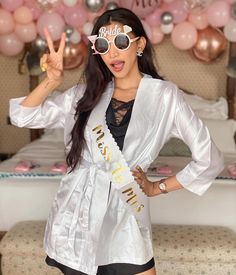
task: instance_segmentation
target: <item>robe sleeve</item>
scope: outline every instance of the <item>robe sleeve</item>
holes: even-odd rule
[[[176,174],[176,178],[183,186],[183,187],[196,194],[201,195],[209,188],[213,181],[224,168],[224,162],[223,155],[218,149],[212,140],[210,136],[208,128],[203,124],[202,120],[197,117],[189,105],[185,102],[181,91],[177,94],[178,101],[175,118],[174,125],[173,135],[183,140],[189,147],[192,153],[192,161],[182,170]]]
[[[34,107],[25,107],[20,104],[25,97],[16,98],[10,99],[10,106],[9,113],[12,124],[19,127],[24,127],[37,129],[38,128],[62,128],[64,127],[66,115],[71,111],[72,105],[76,103],[78,99],[82,97],[84,89],[82,85],[76,85],[66,91],[62,93],[57,91],[53,92],[43,103],[38,106]]]

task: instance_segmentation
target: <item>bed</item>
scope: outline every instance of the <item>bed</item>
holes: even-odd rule
[[[184,224],[221,225],[233,229],[236,233],[236,202],[235,198],[236,188],[236,175],[231,175],[228,170],[229,165],[236,165],[236,151],[234,138],[234,134],[236,130],[236,122],[232,119],[227,119],[227,103],[225,99],[221,98],[216,101],[210,100],[205,100],[200,97],[191,95],[185,95],[186,99],[192,106],[199,115],[218,117],[218,119],[210,119],[202,118],[203,122],[207,125],[213,140],[224,154],[225,158],[225,168],[208,191],[201,197],[197,196],[186,190],[181,190],[155,198],[151,198],[151,212],[152,222],[156,224]],[[57,172],[51,170],[55,163],[61,163],[65,162],[65,156],[63,140],[63,129],[47,129],[40,138],[23,147],[12,158],[0,163],[0,231],[6,231],[18,221],[27,220],[39,220],[46,219],[55,194],[58,188],[63,172]],[[165,144],[159,156],[153,163],[148,171],[148,175],[152,181],[175,173],[184,167],[191,160],[191,155],[186,145],[180,140],[172,139]],[[36,166],[28,172],[15,172],[14,168],[21,160],[29,160]],[[200,108],[204,108],[205,112]]]
[[[234,114],[233,100],[235,80],[229,79],[224,85],[228,87],[227,92],[224,96],[222,90],[213,96],[200,96],[184,93],[186,99],[198,115],[203,119],[209,130],[214,141],[224,154],[225,158],[225,169],[214,182],[210,189],[202,196],[197,196],[185,190],[181,190],[155,198],[151,198],[151,216],[153,224],[184,224],[217,225],[225,226],[232,229],[236,232],[236,177],[229,173],[228,167],[236,162],[236,152],[234,136],[236,129],[236,122],[232,118]],[[53,200],[58,188],[63,173],[50,171],[54,163],[66,161],[63,143],[63,133],[61,129],[54,130],[45,130],[42,136],[42,130],[32,132],[31,136],[34,141],[20,149],[12,158],[0,163],[0,231],[8,231],[16,222],[27,220],[46,220]],[[165,167],[169,168],[169,175],[183,168],[191,158],[185,145],[175,140],[171,140],[164,147],[160,156],[156,159],[147,174],[153,181],[167,175],[159,173],[156,168]],[[178,54],[168,40],[159,49],[159,63],[166,64],[166,55],[177,58]],[[30,160],[37,165],[30,173],[14,173],[14,168],[20,160]],[[194,94],[197,87],[190,88],[195,85],[191,79],[184,77],[178,85]],[[194,74],[194,79],[202,75],[205,84],[206,68],[204,64],[198,64],[198,75]],[[207,69],[212,71],[213,66],[221,68],[220,76],[222,77],[222,65],[227,61],[227,57],[223,58]],[[222,85],[217,76],[213,76],[212,83],[217,80],[217,85]],[[174,73],[167,78],[173,78],[177,75]],[[189,57],[186,57],[186,65],[189,61]],[[187,65],[186,72],[191,71]],[[175,62],[172,58],[172,62],[174,67]],[[183,59],[181,54],[179,60]]]

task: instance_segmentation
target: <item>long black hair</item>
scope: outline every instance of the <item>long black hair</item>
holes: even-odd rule
[[[82,152],[85,145],[84,130],[91,112],[101,97],[107,85],[112,79],[112,74],[99,55],[92,55],[93,51],[89,45],[88,50],[88,57],[84,72],[86,87],[83,97],[78,101],[75,114],[75,123],[71,133],[71,147],[66,159],[68,165],[71,169],[72,172],[80,161]],[[152,45],[147,36],[140,20],[132,11],[124,8],[118,8],[113,10],[109,10],[103,13],[95,22],[91,35],[95,35],[98,34],[99,30],[102,26],[108,25],[112,22],[116,22],[121,24],[130,26],[135,36],[144,37],[146,40],[146,45],[142,57],[138,57],[138,65],[140,72],[148,74],[155,78],[162,79],[157,72],[154,63],[154,51]]]

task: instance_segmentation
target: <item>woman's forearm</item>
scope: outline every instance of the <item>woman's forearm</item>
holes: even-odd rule
[[[21,102],[21,105],[25,107],[35,107],[39,105],[47,98],[49,94],[51,94],[53,90],[57,88],[60,84],[60,81],[51,80],[46,77],[28,96]]]

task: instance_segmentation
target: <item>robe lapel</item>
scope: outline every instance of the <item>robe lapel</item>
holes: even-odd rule
[[[142,142],[145,131],[148,127],[147,122],[149,123],[149,119],[150,115],[149,110],[150,102],[150,98],[147,93],[146,79],[151,78],[151,76],[144,74],[144,75],[140,82],[136,95],[133,107],[130,121],[127,130],[124,141],[123,149],[122,153],[129,164],[131,168],[137,158],[136,154],[140,154],[141,153],[137,150]]]

